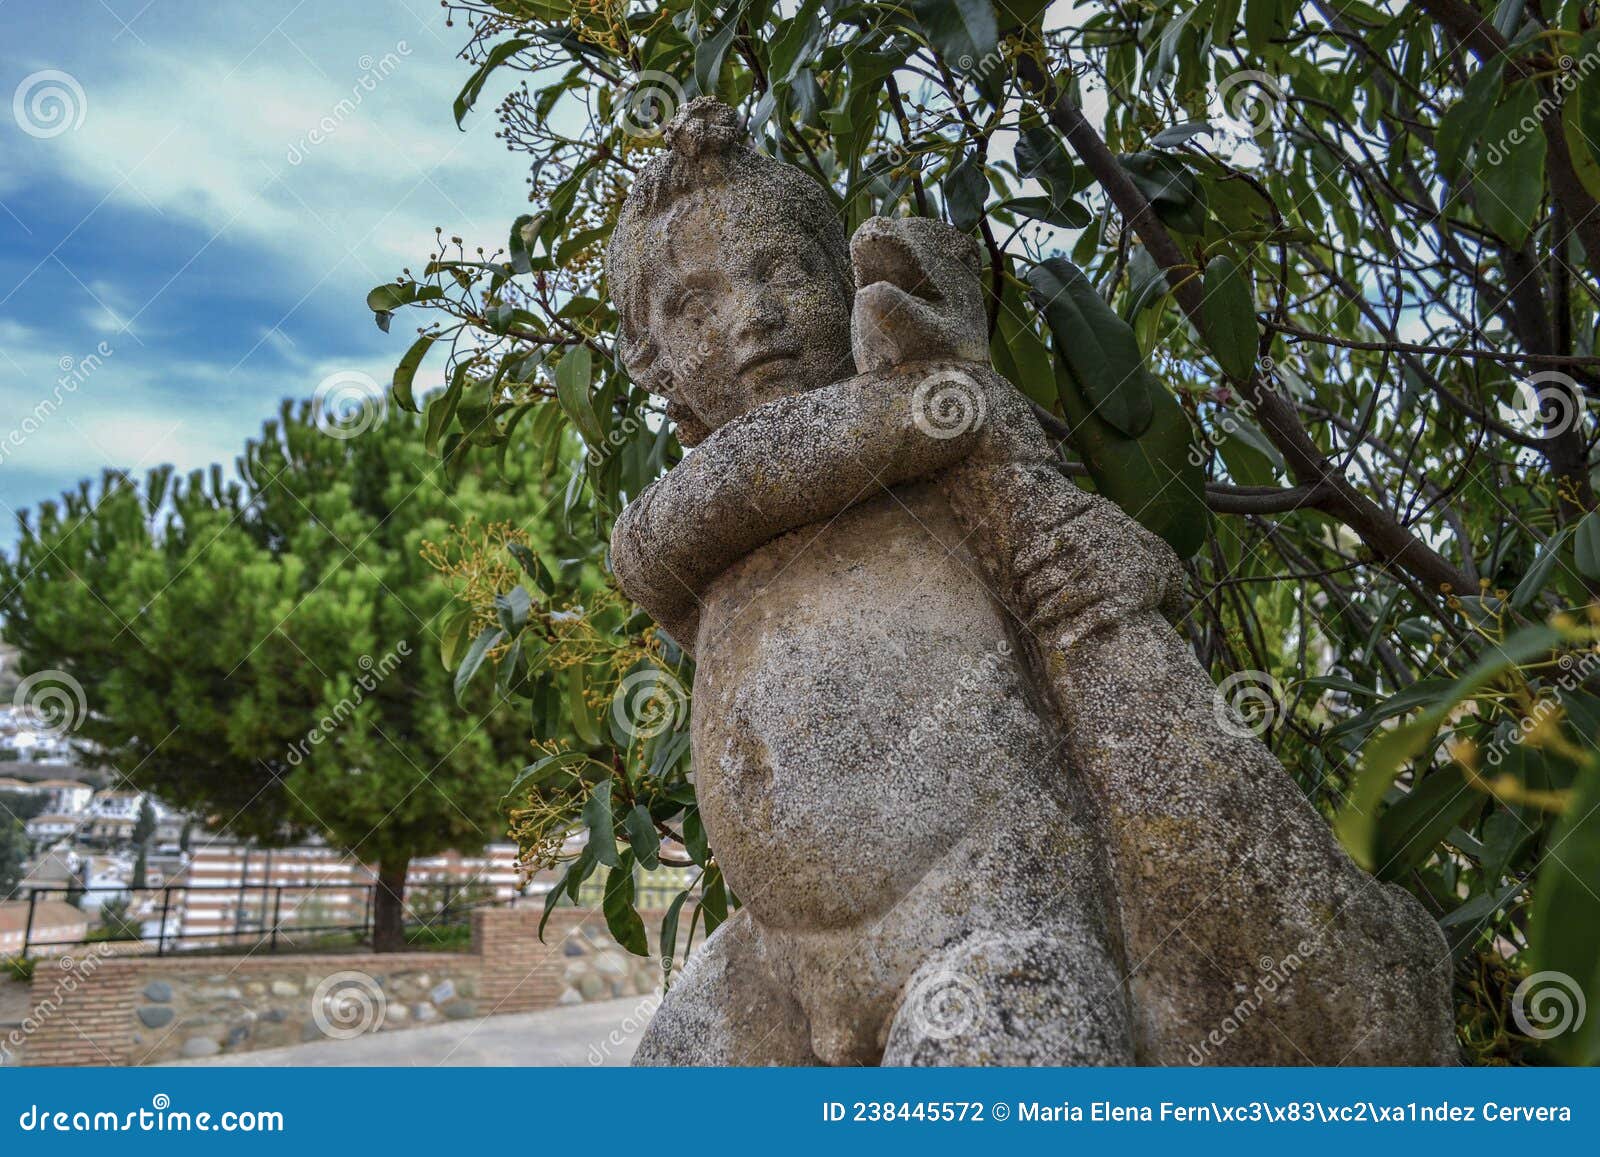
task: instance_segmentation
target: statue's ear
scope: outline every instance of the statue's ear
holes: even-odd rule
[[[669,399],[666,409],[668,419],[674,423],[679,443],[687,448],[700,444],[714,432],[699,419],[686,404]]]

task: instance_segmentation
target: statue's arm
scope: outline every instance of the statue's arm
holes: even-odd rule
[[[769,403],[723,426],[625,509],[612,530],[612,567],[627,594],[684,646],[693,648],[700,596],[707,584],[730,565],[782,534],[828,518],[897,485],[934,475],[971,454],[984,433],[982,421],[943,437],[930,434],[928,420],[918,421],[917,390],[932,370],[925,365],[887,374],[864,375]]]

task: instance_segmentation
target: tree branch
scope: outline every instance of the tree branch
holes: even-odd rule
[[[1270,380],[1256,372],[1249,381],[1239,383],[1261,421],[1264,432],[1282,454],[1294,480],[1300,484],[1327,487],[1330,492],[1318,506],[1350,527],[1384,564],[1411,574],[1436,596],[1442,589],[1474,590],[1466,574],[1403,527],[1394,516],[1361,493],[1326,458],[1300,422],[1298,414]],[[1200,324],[1202,298],[1195,265],[1189,261],[1095,129],[1034,58],[1025,54],[1018,59],[1019,76],[1034,91],[1048,116],[1117,207],[1127,226],[1135,230],[1153,259],[1164,269],[1176,300],[1193,324]]]

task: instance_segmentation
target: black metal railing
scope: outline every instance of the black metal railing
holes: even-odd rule
[[[173,885],[143,889],[112,886],[55,886],[34,888],[30,893],[19,955],[29,956],[35,949],[56,952],[95,943],[114,944],[119,955],[147,953],[160,956],[190,948],[245,947],[275,952],[284,947],[299,948],[310,938],[349,935],[358,943],[371,943],[376,884],[309,882],[301,884]],[[515,903],[522,896],[498,897],[480,883],[408,883],[405,894],[405,924],[408,930],[436,931],[467,924],[474,908]],[[129,897],[125,926],[119,930],[102,926],[71,937],[54,936],[38,923],[40,901],[54,897],[71,902],[93,892]],[[227,897],[227,903],[195,906],[196,897]],[[83,911],[86,929],[98,919],[95,911]],[[208,926],[192,930],[197,914],[206,917]],[[153,935],[144,930],[154,923]]]

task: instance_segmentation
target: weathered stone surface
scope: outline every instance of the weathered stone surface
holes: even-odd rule
[[[270,982],[270,990],[272,995],[280,997],[292,997],[300,994],[300,986],[290,981],[278,979]]]
[[[1161,613],[1181,592],[1172,552],[1115,507],[1068,482],[1021,393],[986,366],[987,332],[972,243],[934,223],[874,221],[857,233],[852,274],[832,204],[808,177],[746,147],[730,110],[705,99],[686,106],[666,132],[670,148],[643,169],[619,220],[608,261],[629,372],[667,399],[683,439],[699,447],[626,509],[613,534],[612,561],[624,589],[697,658],[693,747],[701,812],[728,881],[745,903],[687,964],[639,1046],[640,1063],[1443,1063],[1454,1057],[1444,938],[1417,903],[1356,869],[1262,743],[1217,724],[1215,687]],[[1240,1018],[1241,998],[1267,987],[1257,1011]]]
[[[172,1008],[160,1005],[145,1005],[136,1010],[139,1021],[148,1028],[160,1028],[171,1022],[175,1015]]]
[[[147,984],[143,991],[143,995],[146,1000],[157,1003],[163,1003],[170,1002],[173,997],[173,988],[169,982],[157,980]]]
[[[219,1043],[215,1040],[208,1037],[192,1037],[185,1040],[181,1048],[181,1056],[192,1059],[217,1055],[221,1050]]]

